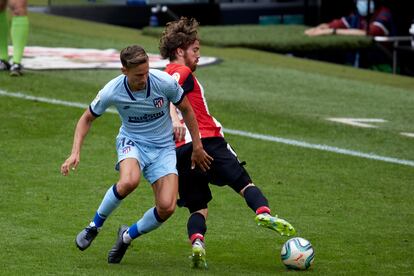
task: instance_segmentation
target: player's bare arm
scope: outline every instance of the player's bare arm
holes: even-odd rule
[[[336,34],[337,35],[346,35],[365,36],[366,34],[367,33],[363,30],[357,29],[351,28],[353,29],[344,29],[324,28],[313,28],[305,31],[305,34],[309,36],[313,36],[330,35]]]
[[[194,112],[187,98],[185,96],[177,107],[182,113],[184,121],[189,131],[192,138],[193,147],[192,158],[191,156],[192,162],[192,166],[191,164],[192,169],[195,168],[195,165],[199,166],[203,170],[201,171],[206,171],[210,169],[211,162],[213,161],[213,158],[204,151],[203,146],[201,141],[197,122],[195,116]]]
[[[80,154],[82,145],[85,138],[88,133],[93,121],[97,118],[92,114],[88,108],[80,118],[76,126],[73,143],[71,154],[61,166],[61,172],[64,176],[68,175],[70,169],[76,169],[80,161]]]
[[[175,141],[179,142],[184,140],[186,132],[185,126],[184,125],[180,120],[177,113],[176,108],[171,102],[170,105],[170,116],[172,120],[173,128],[174,135]]]

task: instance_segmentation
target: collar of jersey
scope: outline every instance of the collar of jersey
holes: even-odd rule
[[[124,82],[124,86],[128,94],[131,99],[132,100],[136,101],[135,97],[133,96],[132,92],[129,87],[128,84],[127,80],[127,76],[125,76],[124,79],[123,84]],[[150,90],[151,92],[150,85],[150,79],[148,75],[147,84],[147,90],[146,97],[147,99],[150,95]]]

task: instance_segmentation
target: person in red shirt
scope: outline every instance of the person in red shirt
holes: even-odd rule
[[[182,87],[194,111],[199,127],[202,142],[204,149],[213,159],[209,170],[205,172],[191,166],[190,158],[192,146],[191,137],[179,126],[184,126],[180,114],[176,112],[176,108],[172,109],[171,116],[175,125],[177,164],[177,168],[179,175],[179,205],[187,207],[190,213],[187,225],[188,236],[192,245],[192,264],[194,268],[207,268],[204,236],[207,230],[206,223],[208,211],[208,203],[212,198],[209,183],[220,186],[228,185],[244,198],[247,204],[256,214],[255,220],[258,225],[272,229],[282,235],[290,236],[295,234],[295,230],[289,222],[272,215],[267,200],[261,191],[253,182],[234,151],[224,138],[222,126],[209,112],[203,88],[194,74],[200,57],[200,42],[197,31],[199,23],[194,19],[182,18],[176,21],[168,23],[164,31],[159,45],[161,56],[169,59],[170,63],[166,67],[165,71],[174,77]]]
[[[373,12],[369,18],[369,25],[367,30],[367,13],[368,9],[367,4],[368,0],[356,0],[356,8],[354,12],[347,16],[342,17],[338,19],[335,19],[328,23],[323,23],[315,27],[306,30],[305,34],[309,36],[330,35],[358,35],[362,36],[366,35],[375,36],[396,36],[396,28],[392,14],[390,9],[378,0],[371,2],[370,11]]]

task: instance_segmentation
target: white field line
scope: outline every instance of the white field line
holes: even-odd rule
[[[341,123],[359,127],[370,128],[378,128],[378,126],[370,124],[367,123],[382,123],[387,122],[387,121],[383,119],[371,118],[327,118],[327,120]]]
[[[260,134],[254,133],[238,130],[234,130],[225,128],[224,131],[226,133],[260,140],[280,143],[294,146],[325,151],[352,156],[374,160],[382,161],[390,163],[399,164],[414,167],[414,161],[394,158],[390,157],[382,156],[370,153],[366,153],[324,145],[317,144],[313,144],[301,141]],[[48,103],[58,105],[81,108],[85,109],[89,106],[87,104],[65,101],[61,100],[42,97],[38,97],[29,95],[22,93],[18,93],[8,92],[4,90],[0,89],[0,96],[4,96],[18,98],[40,102]],[[117,114],[117,111],[114,109],[108,109],[107,112]]]
[[[410,137],[414,138],[414,133],[401,132],[400,134],[404,136]]]

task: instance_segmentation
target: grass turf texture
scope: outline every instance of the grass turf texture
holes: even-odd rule
[[[89,221],[108,187],[117,180],[117,173],[112,169],[115,158],[114,139],[120,122],[116,115],[108,114],[97,120],[85,142],[78,170],[67,178],[60,176],[59,167],[70,152],[74,127],[83,110],[1,96],[0,105],[0,171],[2,220],[0,224],[2,275],[55,274],[189,275],[194,273],[189,267],[188,257],[190,250],[186,235],[187,210],[178,209],[172,218],[161,228],[136,240],[119,267],[106,264],[107,251],[113,246],[118,225],[122,223],[130,224],[141,216],[153,203],[152,191],[145,181],[113,214],[92,246],[86,252],[80,252],[74,245],[74,237]],[[244,49],[221,49],[202,47],[202,53],[224,59],[221,64],[198,69],[197,75],[204,86],[210,110],[227,128],[238,129],[412,160],[414,139],[400,136],[399,132],[414,132],[412,121],[413,115],[414,79],[378,73]],[[298,229],[298,236],[311,240],[316,252],[315,264],[309,273],[316,274],[392,275],[412,273],[414,254],[414,212],[412,208],[414,167],[405,166],[227,135],[253,178],[265,193],[275,213],[288,220]],[[211,203],[207,239],[208,275],[266,275],[286,272],[278,256],[281,246],[287,239],[254,225],[254,215],[231,189],[212,187],[214,199]],[[130,43],[140,43],[150,52],[156,52],[158,39],[143,36],[136,30],[30,13],[32,25],[29,44],[51,46],[121,48]],[[63,100],[89,103],[104,84],[120,72],[112,70],[63,71],[29,72],[20,79],[10,78],[7,73],[0,73],[0,89]],[[328,117],[368,117],[388,119],[377,129],[363,129],[340,125],[324,120]]]
[[[203,43],[207,45],[218,47],[244,47],[283,53],[295,52],[296,53],[301,53],[317,51],[335,51],[366,48],[372,45],[372,41],[370,38],[358,36],[328,36],[308,37],[303,33],[308,27],[301,25],[268,25],[264,26],[256,25],[239,25],[237,26],[205,26],[201,28],[200,35]],[[162,32],[163,28],[147,27],[143,29],[143,34],[159,37]]]

